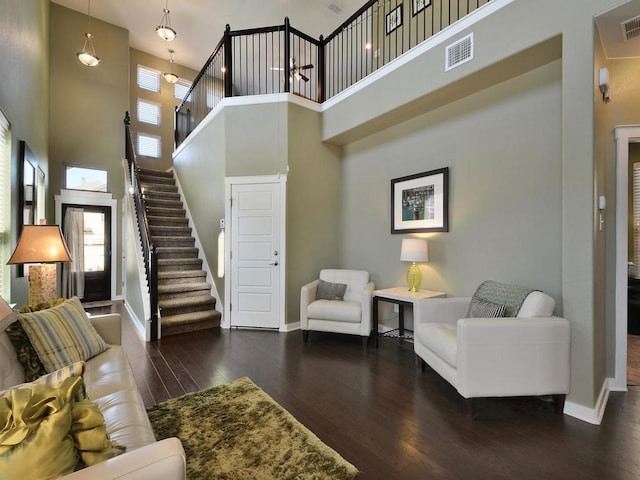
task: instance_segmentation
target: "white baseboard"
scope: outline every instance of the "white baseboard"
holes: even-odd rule
[[[590,408],[570,401],[566,401],[563,413],[583,421],[596,425],[600,425],[605,411],[609,396],[610,390],[609,384],[614,379],[607,378],[603,383],[598,399],[594,408]]]
[[[144,321],[140,321],[140,320],[135,313],[130,307],[128,303],[125,300],[124,306],[128,314],[133,322],[133,326],[140,337],[143,341],[147,342],[150,340],[146,336],[144,325]]]
[[[300,328],[300,322],[293,322],[295,323],[290,323],[286,324],[279,329],[280,332],[284,332],[286,333],[301,329]]]

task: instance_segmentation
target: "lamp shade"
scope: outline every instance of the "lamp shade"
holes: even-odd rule
[[[12,264],[44,263],[63,262],[71,262],[71,256],[58,225],[24,225],[22,232],[15,250],[7,263]]]
[[[420,262],[428,262],[429,258],[428,251],[428,243],[426,239],[420,239],[412,238],[410,239],[403,239],[401,249],[401,261]]]

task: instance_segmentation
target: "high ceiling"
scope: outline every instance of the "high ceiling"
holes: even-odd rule
[[[323,34],[328,35],[365,3],[365,0],[168,0],[172,26],[178,33],[176,40],[170,43],[162,41],[155,33],[156,26],[160,24],[167,0],[95,0],[91,4],[91,16],[124,28],[128,30],[132,47],[159,57],[169,59],[168,48],[175,50],[174,58],[177,63],[199,70],[203,65],[222,36],[226,23],[234,30],[282,24],[285,16],[289,17],[294,27],[316,38]],[[632,0],[597,17],[596,22],[608,58],[640,57],[640,37],[624,42],[620,33],[620,23],[640,14],[640,0]],[[88,0],[50,0],[53,2],[83,13],[87,13]],[[95,46],[99,54],[100,39],[95,38]]]
[[[200,70],[221,38],[227,23],[234,30],[283,24],[283,19],[288,16],[293,26],[315,38],[332,32],[364,4],[366,0],[168,0],[172,27],[177,31],[177,39],[169,43],[162,40],[155,34],[155,29],[161,22],[166,0],[94,0],[91,4],[91,16],[129,30],[130,46],[161,58],[169,58],[168,48],[173,49],[176,63]],[[52,2],[86,14],[89,0],[51,0]],[[96,37],[94,44],[98,55],[100,39]]]

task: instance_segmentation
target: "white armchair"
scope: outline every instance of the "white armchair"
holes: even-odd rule
[[[565,319],[553,316],[555,305],[553,298],[539,291],[520,290],[522,298],[514,303],[508,296],[500,296],[500,290],[513,287],[495,282],[484,282],[473,297],[432,299],[415,302],[415,331],[414,350],[424,371],[425,362],[452,385],[466,399],[465,406],[467,416],[473,417],[473,398],[488,397],[552,395],[556,413],[562,412],[566,395],[570,388],[570,323]],[[476,300],[487,306],[502,306],[477,296],[480,290],[486,283],[497,289],[502,304],[511,303],[506,309],[506,316],[499,318],[467,318],[471,301]]]
[[[357,335],[368,338],[370,334],[372,325],[371,313],[372,295],[375,288],[374,283],[369,280],[369,275],[368,271],[355,270],[325,269],[320,272],[319,278],[301,288],[300,307],[300,321],[304,341],[308,341],[308,334],[309,330]],[[317,298],[321,281],[326,283],[322,286],[322,290],[329,291],[329,295],[320,295],[326,298]],[[340,300],[340,293],[344,294]]]

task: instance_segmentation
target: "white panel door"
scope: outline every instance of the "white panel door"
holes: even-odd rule
[[[231,307],[230,312],[231,326],[242,327],[276,328],[280,326],[280,221],[280,185],[276,183],[264,184],[236,184],[232,186],[231,226],[232,230],[231,241]]]

